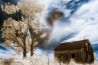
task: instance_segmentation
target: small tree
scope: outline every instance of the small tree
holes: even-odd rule
[[[42,10],[42,6],[37,4],[35,0],[22,0],[22,1],[17,4],[18,5],[13,5],[9,4],[9,3],[4,6],[2,6],[2,10],[8,13],[9,14],[14,13],[18,11],[21,11],[24,16],[23,16],[21,21],[16,21],[11,18],[9,18],[6,20],[4,22],[2,30],[2,36],[5,40],[4,45],[9,46],[13,46],[15,47],[17,51],[23,51],[23,57],[27,57],[26,56],[27,51],[31,51],[31,56],[33,56],[33,51],[35,46],[40,42],[44,42],[45,36],[46,38],[46,33],[42,31],[44,27],[41,25],[40,24],[38,21],[39,21]]]

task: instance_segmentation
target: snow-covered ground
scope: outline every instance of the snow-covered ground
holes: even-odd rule
[[[10,65],[60,65],[57,61],[54,61],[54,57],[53,57],[54,55],[53,54],[49,54],[49,55],[46,53],[45,52],[43,53],[43,51],[40,50],[40,49],[38,49],[35,51],[35,54],[33,55],[33,57],[28,56],[30,55],[30,53],[27,54],[28,57],[23,59],[21,52],[20,54],[17,54],[14,51],[10,51],[11,53],[9,54],[9,52],[3,53],[3,52],[2,53],[0,52],[0,55],[2,55],[2,57],[4,57],[4,58],[0,59],[0,65],[4,65],[4,62],[8,62]],[[83,64],[78,64],[73,61],[71,61],[69,65],[83,65]],[[92,64],[91,65],[98,65],[98,62],[95,60],[95,62]],[[67,65],[67,64],[64,64],[62,63],[61,65]],[[89,64],[86,64],[86,65],[89,65]],[[0,50],[0,51],[2,51]]]
[[[36,55],[32,56],[34,57],[29,57],[24,59],[20,58],[14,59],[16,58],[12,58],[14,60],[12,61],[11,58],[9,60],[11,60],[11,61],[8,61],[12,63],[9,65],[60,65],[59,63],[55,63],[54,61],[49,60],[49,64],[48,61],[48,60],[46,56],[42,57],[44,56]],[[73,61],[71,61],[69,65],[82,65],[84,64],[78,64]],[[95,61],[94,64],[90,64],[92,65],[98,65],[98,62]],[[69,64],[64,64],[62,63],[61,65],[67,65]],[[5,60],[0,60],[3,62]],[[0,65],[4,65],[2,64],[0,64]],[[85,64],[88,65],[89,65],[89,64]]]

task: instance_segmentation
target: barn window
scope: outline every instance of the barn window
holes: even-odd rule
[[[75,57],[75,54],[72,54],[72,59],[76,58]]]

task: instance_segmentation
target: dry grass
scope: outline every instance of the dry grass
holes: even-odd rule
[[[12,58],[8,58],[10,59],[0,59],[0,65],[11,65],[12,62],[13,64],[14,59]]]

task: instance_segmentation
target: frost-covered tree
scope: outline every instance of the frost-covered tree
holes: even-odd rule
[[[31,52],[31,56],[33,56],[33,52],[34,48],[37,44],[42,42],[43,43],[44,43],[47,35],[44,31],[43,33],[43,30],[44,26],[40,25],[39,18],[40,20],[42,9],[43,11],[42,6],[43,5],[41,5],[34,0],[21,0],[21,2],[20,2],[16,5],[12,5],[9,3],[5,4],[5,6],[1,6],[3,11],[4,11],[9,14],[14,13],[18,11],[19,11],[23,14],[22,19],[21,21],[17,21],[12,19],[13,18],[8,18],[8,19],[4,21],[2,31],[1,29],[2,33],[2,39],[3,37],[5,41],[4,44],[6,46],[13,46],[18,52],[21,51],[19,52],[23,51],[23,57],[26,57],[27,56],[27,52],[29,51]]]

